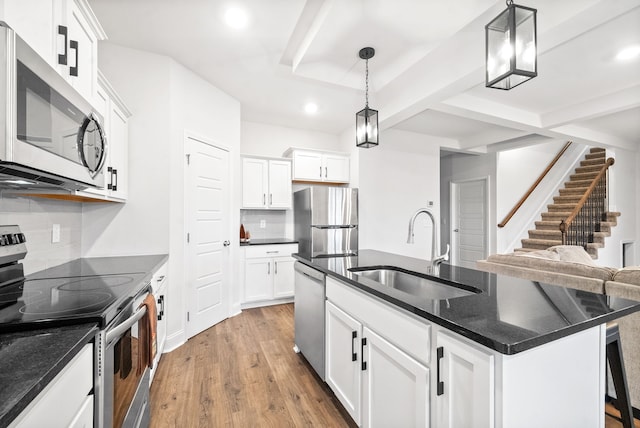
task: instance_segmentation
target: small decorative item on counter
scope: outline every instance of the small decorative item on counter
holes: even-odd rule
[[[240,229],[240,241],[241,243],[246,242],[246,233],[243,224],[241,224]]]
[[[249,242],[250,240],[250,233],[247,229],[245,235],[245,242]]]

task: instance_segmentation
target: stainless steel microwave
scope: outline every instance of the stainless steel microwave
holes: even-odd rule
[[[50,188],[76,190],[90,188],[103,188],[105,180],[103,170],[106,157],[106,140],[102,125],[102,118],[82,96],[50,65],[33,50],[10,28],[0,26],[0,188]]]

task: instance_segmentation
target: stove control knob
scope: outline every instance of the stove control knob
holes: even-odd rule
[[[3,246],[7,245],[6,235],[0,235],[0,246]]]
[[[19,235],[20,237],[20,241],[21,243],[25,243],[26,241],[26,235],[25,237],[24,233],[20,233]]]
[[[13,239],[13,235],[11,234],[7,234],[3,235],[3,236],[5,243],[5,245],[12,245],[14,244]]]

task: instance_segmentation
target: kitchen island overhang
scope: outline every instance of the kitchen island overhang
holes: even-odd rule
[[[438,276],[428,273],[428,261],[375,250],[360,250],[357,256],[312,258],[304,254],[293,254],[294,258],[338,280],[386,302],[457,333],[471,340],[505,355],[512,355],[614,320],[640,310],[639,302],[512,277],[504,276],[446,264],[442,264]],[[386,286],[358,275],[356,271],[366,268],[392,267],[461,289],[474,290],[472,294],[451,299],[437,300],[409,294]]]

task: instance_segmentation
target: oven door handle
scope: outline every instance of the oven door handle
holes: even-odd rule
[[[111,330],[106,333],[106,344],[108,345],[115,339],[119,337],[128,330],[146,314],[147,310],[147,306],[141,306],[133,315]]]

